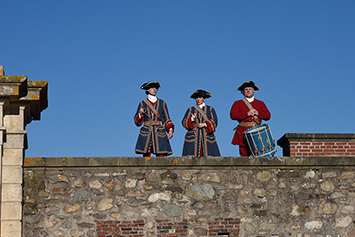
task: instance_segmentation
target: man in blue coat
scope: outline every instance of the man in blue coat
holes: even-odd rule
[[[159,157],[170,155],[173,153],[170,145],[169,141],[173,136],[174,129],[174,125],[170,119],[167,107],[166,102],[156,97],[157,92],[160,86],[160,82],[149,81],[151,82],[144,83],[141,87],[141,89],[145,90],[148,97],[140,102],[138,106],[137,111],[134,117],[134,121],[137,127],[142,125],[137,142],[135,150],[136,154],[142,154],[146,157],[150,157],[152,153]]]
[[[188,108],[182,121],[183,126],[187,131],[185,137],[182,155],[185,156],[199,157],[214,156],[220,156],[219,150],[214,133],[216,129],[218,122],[217,115],[213,107],[205,104],[204,100],[212,96],[209,92],[200,89],[194,92],[190,97],[196,100],[196,104],[192,107]]]

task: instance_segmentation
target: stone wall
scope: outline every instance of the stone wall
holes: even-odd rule
[[[204,158],[178,158],[108,157],[104,158],[82,157],[80,158],[26,158],[24,164],[24,193],[23,226],[24,236],[137,236],[329,236],[355,236],[354,220],[355,198],[355,157],[282,157],[253,159],[236,157]]]

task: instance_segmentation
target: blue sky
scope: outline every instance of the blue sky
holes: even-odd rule
[[[219,123],[216,134],[222,156],[239,156],[238,147],[231,145],[233,129],[238,123],[229,119],[229,111],[234,101],[243,98],[236,88],[245,81],[253,80],[260,89],[254,96],[264,101],[272,114],[269,124],[276,142],[284,133],[355,133],[352,120],[355,115],[354,105],[355,69],[355,1],[257,1],[217,0],[173,1],[128,1],[118,0],[96,1],[5,1],[1,3],[0,64],[4,66],[6,75],[27,75],[29,80],[46,80],[49,84],[49,106],[42,114],[42,118],[27,125],[29,149],[25,152],[27,157],[37,157],[136,156],[134,149],[139,130],[132,121],[139,102],[147,96],[139,87],[146,81],[159,81],[162,86],[157,95],[167,102],[171,117],[176,127],[174,136],[171,141],[174,156],[181,156],[185,130],[180,124],[186,110],[196,102],[189,97],[196,89],[204,89],[214,95],[205,102],[214,107],[218,115]],[[276,155],[282,155],[280,146]]]

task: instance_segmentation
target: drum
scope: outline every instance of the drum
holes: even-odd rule
[[[272,136],[269,125],[265,124],[263,124],[249,129],[245,131],[245,136],[253,156],[257,157],[261,156],[262,157],[269,157],[274,156],[277,150],[275,146],[275,142]]]

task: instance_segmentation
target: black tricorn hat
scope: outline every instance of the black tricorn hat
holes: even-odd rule
[[[154,87],[158,89],[160,87],[160,83],[155,81],[150,81],[148,82],[143,84],[140,88],[140,89],[147,90]]]
[[[237,90],[243,91],[245,89],[243,88],[250,87],[251,87],[256,91],[260,89],[255,85],[256,84],[252,81],[247,81],[243,83]]]
[[[192,98],[196,98],[200,97],[207,98],[213,97],[211,96],[213,95],[208,92],[204,90],[200,89],[196,91],[189,97]]]

